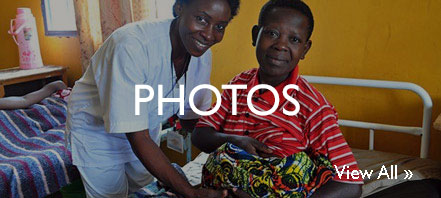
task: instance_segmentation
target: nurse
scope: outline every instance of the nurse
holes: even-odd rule
[[[179,111],[179,103],[164,103],[162,116],[158,111],[157,95],[151,102],[141,104],[140,109],[141,115],[135,116],[135,84],[149,85],[154,88],[154,93],[158,94],[158,84],[163,86],[163,98],[185,98],[184,113],[180,118],[184,127],[191,129],[199,116],[192,112],[188,100],[189,92],[199,84],[209,84],[211,65],[211,52],[209,48],[222,40],[226,28],[231,19],[237,14],[240,0],[177,0],[174,6],[175,19],[159,22],[148,22],[144,21],[130,24],[116,30],[104,43],[91,59],[90,65],[80,80],[76,81],[68,106],[67,139],[71,145],[73,162],[78,168],[88,197],[124,197],[151,182],[155,177],[185,197],[225,197],[227,192],[194,188],[177,173],[158,146],[159,138],[158,133],[160,123]],[[211,92],[202,90],[197,92],[194,102],[198,109],[205,110],[211,106]],[[179,85],[185,85],[185,93],[180,94]]]

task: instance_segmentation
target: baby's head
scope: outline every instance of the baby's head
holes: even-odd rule
[[[268,76],[277,76],[286,77],[296,66],[300,60],[304,59],[306,54],[310,48],[312,43],[310,40],[314,25],[313,17],[310,9],[302,0],[271,0],[262,7],[259,17],[258,25],[254,26],[252,31],[253,41],[253,45],[256,46],[256,54],[260,67],[260,72],[264,73]]]

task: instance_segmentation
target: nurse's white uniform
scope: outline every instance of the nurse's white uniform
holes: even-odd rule
[[[73,162],[79,169],[89,197],[126,197],[128,192],[134,191],[152,181],[152,177],[145,169],[134,154],[124,133],[133,132],[149,129],[151,138],[159,143],[158,131],[160,123],[179,111],[179,103],[163,103],[163,115],[158,114],[158,85],[163,85],[163,97],[172,98],[180,98],[179,85],[185,85],[185,102],[184,115],[178,116],[183,119],[196,119],[200,117],[192,111],[188,102],[190,91],[199,84],[209,84],[211,65],[211,53],[210,49],[200,57],[192,57],[186,74],[176,82],[177,78],[171,60],[171,43],[169,35],[171,20],[161,22],[148,22],[144,21],[130,24],[116,30],[104,43],[91,59],[91,63],[81,79],[76,82],[68,105],[67,134],[67,142],[71,145]],[[135,84],[150,85],[154,90],[155,95],[152,101],[140,104],[140,115],[135,115]],[[207,110],[211,104],[211,91],[204,89],[197,92],[194,101],[199,110]],[[140,96],[147,97],[147,91],[142,91]]]

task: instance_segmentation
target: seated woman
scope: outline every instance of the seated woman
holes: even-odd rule
[[[254,26],[252,32],[253,44],[256,48],[256,52],[259,68],[246,71],[236,76],[229,84],[245,84],[248,88],[235,90],[236,94],[230,89],[224,90],[221,100],[221,108],[215,113],[200,119],[192,136],[192,143],[201,150],[211,154],[203,169],[203,185],[208,187],[241,189],[235,194],[245,192],[249,197],[360,197],[362,180],[359,176],[352,178],[347,172],[358,171],[357,163],[337,124],[337,114],[330,103],[298,73],[298,61],[303,59],[311,46],[310,38],[314,21],[309,7],[301,0],[271,0],[261,9],[258,25]],[[299,90],[289,89],[287,94],[299,102],[300,110],[295,116],[286,115],[283,110],[293,111],[296,104],[284,97],[279,98],[279,106],[274,113],[264,116],[257,115],[248,108],[247,97],[250,93],[250,89],[259,84],[266,84],[275,88],[279,96],[284,95],[282,91],[286,85],[297,85]],[[268,91],[258,90],[252,96],[252,104],[257,111],[269,111],[275,103],[274,95]],[[237,115],[233,115],[232,100],[232,96],[237,96]],[[335,174],[335,168],[344,169],[344,174]]]
[[[39,102],[45,98],[50,96],[56,92],[57,92],[59,96],[60,97],[64,97],[68,95],[68,94],[61,92],[59,93],[56,91],[67,89],[67,86],[62,82],[64,81],[54,81],[44,86],[44,87],[39,90],[30,93],[23,96],[14,96],[2,98],[0,98],[0,110],[17,109],[26,108],[34,104]]]

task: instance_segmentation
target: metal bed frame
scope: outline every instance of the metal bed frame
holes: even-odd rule
[[[422,126],[418,127],[401,126],[367,122],[340,119],[337,123],[341,126],[344,126],[356,128],[369,129],[369,150],[374,150],[374,134],[375,130],[379,130],[396,132],[405,133],[417,136],[421,136],[420,158],[427,158],[429,149],[430,141],[431,118],[432,114],[432,100],[429,94],[421,87],[413,83],[393,81],[371,80],[348,78],[313,76],[302,76],[310,83],[334,85],[380,88],[389,89],[408,90],[414,92],[422,99],[424,107]]]
[[[422,99],[424,107],[422,126],[420,127],[415,127],[392,125],[358,121],[352,120],[338,119],[338,125],[355,128],[369,129],[369,150],[374,150],[374,140],[375,130],[397,132],[409,134],[421,137],[420,158],[427,158],[429,149],[430,141],[431,118],[432,114],[432,100],[429,94],[421,87],[413,83],[405,82],[392,81],[374,80],[370,80],[350,78],[329,77],[317,76],[312,76],[302,75],[308,82],[318,84],[365,87],[389,89],[408,90],[414,92]],[[191,134],[188,134],[185,140],[184,151],[186,154],[186,159],[187,163],[191,161]],[[169,129],[161,131],[161,141],[166,140],[166,134]]]

